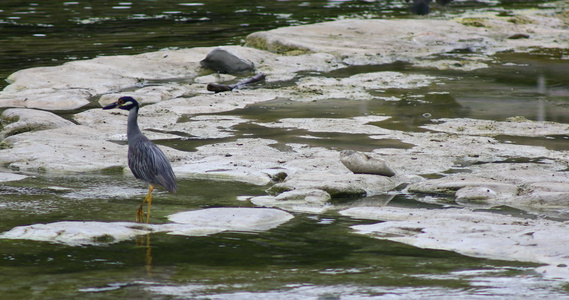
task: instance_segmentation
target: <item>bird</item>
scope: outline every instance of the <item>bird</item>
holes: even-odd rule
[[[174,194],[178,189],[174,172],[169,161],[163,152],[139,130],[138,121],[139,103],[133,97],[127,96],[123,96],[113,103],[103,107],[103,111],[116,108],[129,111],[127,125],[128,153],[128,166],[135,177],[144,181],[148,184],[149,189],[147,194],[136,213],[136,222],[149,222],[152,198],[152,193],[155,187],[160,186]],[[148,206],[145,218],[143,207],[146,202]]]

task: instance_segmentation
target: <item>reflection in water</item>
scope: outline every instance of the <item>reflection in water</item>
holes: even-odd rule
[[[152,252],[151,254],[152,249],[151,244],[150,233],[145,234],[147,235],[137,236],[136,239],[136,243],[138,247],[142,247],[146,249],[145,256],[145,267],[147,275],[150,277],[152,276]]]

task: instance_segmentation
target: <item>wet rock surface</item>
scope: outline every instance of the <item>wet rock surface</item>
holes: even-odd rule
[[[276,120],[244,118],[227,113],[257,103],[286,99],[292,102],[307,102],[340,98],[365,103],[369,100],[401,101],[383,93],[390,89],[425,88],[442,82],[435,76],[393,71],[374,71],[335,78],[309,74],[338,70],[350,65],[373,65],[405,61],[415,66],[470,71],[488,67],[494,53],[501,51],[527,51],[534,46],[569,49],[569,36],[562,19],[529,11],[520,11],[517,16],[528,22],[512,22],[512,17],[465,16],[452,20],[345,20],[255,33],[246,38],[248,47],[230,46],[224,48],[249,61],[265,74],[267,84],[216,94],[207,91],[205,87],[210,80],[230,80],[234,77],[204,75],[200,62],[213,49],[199,48],[160,51],[127,57],[105,57],[68,63],[55,67],[22,70],[10,76],[10,85],[0,93],[0,107],[19,107],[27,110],[5,110],[6,119],[15,114],[20,121],[4,124],[0,155],[0,163],[14,172],[65,174],[122,169],[126,175],[126,114],[89,107],[111,103],[120,95],[131,95],[141,102],[139,121],[142,130],[151,140],[182,141],[192,138],[212,141],[188,151],[160,145],[171,161],[178,178],[244,182],[267,187],[269,195],[246,198],[254,205],[317,214],[339,208],[330,201],[337,198],[366,197],[368,202],[354,204],[362,207],[341,211],[347,216],[385,221],[377,224],[355,226],[355,232],[427,248],[444,249],[472,256],[545,263],[553,275],[569,279],[569,274],[558,272],[557,265],[567,265],[563,252],[566,247],[564,222],[518,218],[492,213],[468,210],[506,205],[534,215],[546,211],[549,217],[564,214],[569,196],[568,154],[566,150],[553,150],[542,146],[509,143],[498,136],[529,137],[569,134],[566,124],[529,121],[518,118],[502,121],[444,118],[430,120],[417,131],[407,131],[385,128],[378,124],[392,117],[384,115],[365,115],[353,117],[280,117]],[[15,228],[3,234],[3,238],[25,238],[56,242],[67,235],[72,242],[77,234],[86,234],[72,243],[81,244],[101,240],[101,228],[113,242],[152,231],[174,231],[169,224],[132,228],[133,224],[89,222],[83,224],[64,222]],[[235,136],[238,126],[257,126],[285,132],[298,131],[306,141],[319,139],[321,133],[365,136],[371,140],[397,140],[410,147],[379,147],[364,155],[365,167],[356,169],[339,147],[312,146],[308,143],[281,141],[267,137]],[[391,198],[390,193],[426,195],[421,201],[454,206],[452,210],[431,210],[384,207]],[[223,230],[249,230],[242,223],[249,221],[241,211],[228,215],[213,211],[212,217],[236,224]],[[73,122],[54,117],[50,112],[79,110],[72,115]],[[290,84],[275,88],[270,85],[289,81],[302,73],[307,75]],[[188,226],[182,232],[220,232]],[[454,52],[459,53],[447,59],[435,59],[436,55]],[[507,39],[515,33],[529,34],[525,39]],[[293,215],[272,209],[285,221]],[[191,213],[177,217],[199,218]],[[58,236],[56,228],[67,228]],[[386,165],[376,171],[382,159]],[[7,181],[20,179],[4,175]]]
[[[0,117],[1,119],[2,130],[0,133],[1,138],[30,131],[38,131],[73,125],[74,123],[56,115],[56,114],[50,112],[31,109],[6,109]]]
[[[72,246],[95,245],[103,245],[115,243],[135,238],[137,236],[150,233],[163,232],[174,235],[197,236],[203,236],[228,231],[261,231],[268,230],[288,221],[294,217],[290,214],[277,209],[261,208],[212,208],[193,211],[177,213],[168,217],[171,223],[161,224],[145,224],[125,222],[91,222],[65,221],[46,224],[36,224],[28,226],[21,226],[0,234],[0,239],[25,239],[64,244]]]
[[[384,222],[370,225],[357,225],[352,227],[357,233],[370,235],[376,238],[394,240],[423,248],[440,249],[448,250],[471,256],[497,259],[539,262],[548,265],[537,270],[551,277],[567,278],[569,271],[567,267],[568,263],[565,250],[569,243],[567,223],[548,220],[522,218],[503,215],[497,218],[495,214],[483,212],[476,212],[465,209],[452,209],[438,210],[386,207],[376,209],[368,208],[351,208],[340,212],[344,215],[360,218],[379,220]]]

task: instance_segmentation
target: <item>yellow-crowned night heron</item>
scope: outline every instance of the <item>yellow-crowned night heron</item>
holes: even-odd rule
[[[118,108],[129,111],[127,126],[128,152],[128,164],[130,169],[136,178],[141,179],[148,183],[149,189],[148,193],[144,199],[136,214],[136,222],[149,222],[153,188],[157,186],[161,186],[170,192],[175,193],[177,189],[176,178],[171,166],[168,160],[164,154],[157,146],[141,133],[137,123],[139,104],[134,98],[126,96],[121,98],[116,102],[102,108],[105,110]],[[143,211],[143,206],[146,201],[148,204],[146,218]]]

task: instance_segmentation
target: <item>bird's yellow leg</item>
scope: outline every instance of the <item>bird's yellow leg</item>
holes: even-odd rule
[[[149,189],[148,193],[145,198],[144,198],[142,203],[138,209],[136,215],[136,222],[144,222],[148,223],[149,221],[150,213],[150,209],[152,198],[152,192],[154,188],[152,185],[149,185]],[[143,207],[145,202],[148,202],[148,209],[146,217],[145,216],[143,211]]]
[[[151,186],[150,185],[149,190],[147,202],[148,204],[147,213],[146,218],[147,216],[146,223],[149,223],[151,207],[152,197],[152,192],[154,188]]]

